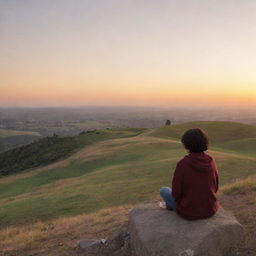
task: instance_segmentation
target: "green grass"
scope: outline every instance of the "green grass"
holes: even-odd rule
[[[235,152],[246,155],[255,156],[256,150],[256,126],[232,122],[216,122],[205,121],[201,122],[193,122],[182,124],[170,126],[161,127],[154,130],[151,134],[153,136],[180,140],[180,139],[185,131],[192,128],[200,128],[206,131],[210,139],[210,143],[212,147],[218,149],[231,152]]]
[[[153,131],[151,135],[156,136],[168,138],[173,138],[180,139],[182,135],[187,129],[196,128],[202,128],[208,134],[213,145],[217,145],[220,143],[236,140],[239,140],[249,138],[256,138],[256,126],[232,122],[216,122],[204,121],[202,122],[191,122],[183,124],[176,125],[163,127],[158,128]]]
[[[243,154],[251,156],[256,156],[256,137],[254,138],[249,138],[241,139],[230,141],[225,142],[220,144],[219,146],[223,149],[229,150],[231,153],[231,151],[241,153],[239,154]]]
[[[114,152],[106,158],[101,158],[94,161],[83,163],[79,161],[68,166],[40,173],[34,176],[22,179],[10,184],[0,186],[0,193],[1,197],[0,202],[1,207],[0,216],[5,224],[25,223],[31,219],[45,219],[54,218],[58,216],[71,215],[87,212],[88,213],[105,207],[116,206],[148,200],[153,195],[158,193],[159,186],[163,183],[167,183],[177,160],[182,153],[181,145],[160,143],[161,144],[137,146],[135,150],[132,146],[128,149],[120,150],[118,153]],[[64,179],[79,177],[74,179],[66,183]],[[165,181],[164,174],[167,170],[168,177]],[[164,161],[158,162],[160,155]],[[171,154],[172,158],[168,159]],[[44,202],[43,206],[39,206]]]
[[[95,145],[92,152],[85,151],[80,157],[72,160],[67,165],[45,170],[41,172],[31,172],[29,176],[23,176],[8,182],[3,179],[0,185],[0,226],[25,224],[32,221],[54,219],[63,216],[70,216],[85,213],[90,213],[105,208],[132,204],[149,201],[156,198],[161,187],[170,185],[172,175],[177,162],[181,158],[186,154],[181,144],[173,142],[167,138],[178,138],[179,134],[185,129],[192,127],[196,124],[208,129],[209,134],[215,134],[215,145],[222,150],[210,152],[216,159],[219,171],[221,185],[227,185],[238,179],[243,179],[256,173],[256,159],[253,154],[249,156],[250,151],[241,147],[233,150],[232,145],[234,138],[230,133],[221,131],[217,134],[216,129],[221,129],[222,125],[224,130],[232,125],[233,129],[240,129],[240,143],[244,145],[253,136],[254,126],[240,125],[233,123],[221,123],[204,122],[202,123],[193,123],[154,129],[150,135],[148,130],[124,130],[114,129],[104,130],[100,138],[91,134],[90,145]],[[134,136],[144,131],[146,136]],[[230,134],[230,141],[226,138],[224,134]],[[248,133],[241,132],[243,126]],[[251,150],[256,150],[252,143]],[[235,154],[228,152],[234,150]],[[224,137],[224,141],[219,140]]]
[[[98,158],[90,161],[83,162],[80,160],[74,160],[67,166],[56,168],[53,170],[49,170],[41,172],[30,177],[24,178],[18,180],[14,183],[0,185],[0,199],[12,196],[20,195],[28,192],[40,186],[54,182],[59,180],[83,176],[88,173],[106,168],[118,166],[118,168],[123,168],[127,165],[130,166],[132,165],[147,166],[147,161],[151,164],[165,156],[168,162],[169,153],[174,150],[175,151],[171,153],[177,157],[177,154],[180,153],[180,149],[179,145],[167,144],[159,144],[155,145],[138,146],[132,151],[121,150],[117,153],[112,154],[107,157]],[[134,172],[130,171],[129,173],[133,177]],[[152,157],[151,153],[155,153]],[[159,165],[157,163],[157,168]]]
[[[102,130],[88,132],[84,132],[77,136],[65,137],[54,136],[50,137],[43,138],[30,144],[17,148],[6,151],[0,154],[0,176],[8,175],[32,168],[49,164],[58,160],[66,157],[77,151],[86,145],[89,145],[98,141],[101,141],[109,139],[118,138],[128,137],[137,135],[144,130],[142,129],[108,129]]]

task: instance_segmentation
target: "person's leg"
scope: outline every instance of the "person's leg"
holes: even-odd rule
[[[172,190],[168,187],[163,187],[162,189],[161,187],[160,194],[161,196],[166,203],[167,208],[171,208],[171,209],[175,210],[175,203],[174,199],[172,195]]]

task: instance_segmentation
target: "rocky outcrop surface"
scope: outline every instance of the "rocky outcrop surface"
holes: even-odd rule
[[[235,217],[221,208],[213,217],[206,219],[191,221],[183,219],[174,212],[158,208],[151,205],[145,205],[133,209],[130,216],[129,229],[131,244],[136,256],[224,256],[229,255],[232,248],[242,245],[244,232],[242,227],[235,218]]]

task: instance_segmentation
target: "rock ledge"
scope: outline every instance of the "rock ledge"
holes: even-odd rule
[[[238,246],[242,246],[243,242],[244,232],[243,228],[233,215],[221,208],[219,210],[213,217],[206,219],[191,221],[185,220],[178,216],[175,212],[162,209],[152,205],[144,205],[133,209],[130,216],[129,229],[131,244],[136,256],[224,256],[229,255],[229,250]]]

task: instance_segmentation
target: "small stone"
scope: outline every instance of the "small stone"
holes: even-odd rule
[[[82,240],[78,241],[78,246],[83,249],[84,249],[100,245],[102,243],[101,239],[84,239],[86,240]]]
[[[105,239],[100,239],[101,243],[104,244],[108,241]]]
[[[194,251],[189,249],[187,249],[179,253],[179,256],[194,256]]]

